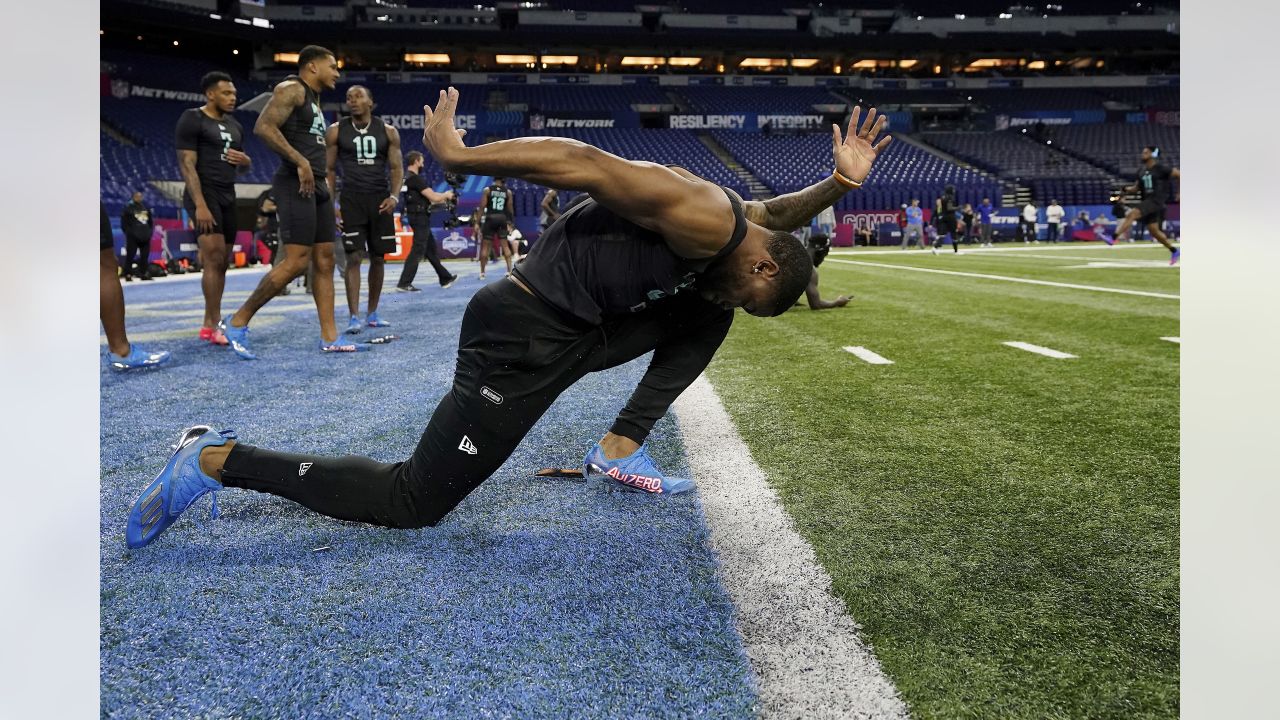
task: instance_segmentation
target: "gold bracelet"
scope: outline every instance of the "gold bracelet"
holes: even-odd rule
[[[855,189],[861,187],[862,183],[853,180],[844,176],[837,169],[833,171],[833,176],[838,182],[846,187]]]

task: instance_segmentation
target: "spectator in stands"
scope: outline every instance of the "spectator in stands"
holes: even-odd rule
[[[1046,209],[1046,219],[1048,227],[1048,232],[1047,241],[1058,243],[1061,236],[1061,223],[1065,213],[1064,209],[1059,205],[1057,199],[1051,199],[1049,206]]]
[[[990,198],[983,198],[982,203],[978,206],[979,214],[981,245],[985,247],[993,247],[992,236],[993,236],[992,215],[994,208],[991,202]]]
[[[904,229],[902,249],[907,249],[914,243],[919,245],[921,249],[925,248],[924,234],[923,211],[919,205],[919,199],[913,198],[910,206],[905,210],[907,223]]]
[[[1030,200],[1022,209],[1019,226],[1019,233],[1022,237],[1023,242],[1027,244],[1034,243],[1038,243],[1037,230],[1038,208]]]
[[[435,192],[427,183],[421,172],[425,164],[424,154],[413,150],[405,156],[407,174],[405,198],[406,214],[413,230],[413,240],[409,255],[406,260],[396,289],[403,292],[418,292],[417,288],[411,285],[424,255],[437,273],[440,286],[445,289],[456,281],[457,277],[444,268],[438,257],[436,241],[430,227],[430,208],[434,205],[442,205],[455,197],[452,190],[441,193]]]
[[[107,339],[109,364],[114,370],[128,370],[159,366],[169,361],[170,353],[166,351],[149,351],[130,343],[125,330],[125,304],[118,273],[120,269],[116,259],[111,228],[105,206],[100,204],[101,220],[100,243],[100,319]]]
[[[135,275],[142,280],[152,280],[148,269],[151,241],[154,229],[154,220],[151,209],[145,205],[142,191],[135,191],[130,202],[122,209],[121,226],[126,239],[125,252],[124,279],[131,282]]]

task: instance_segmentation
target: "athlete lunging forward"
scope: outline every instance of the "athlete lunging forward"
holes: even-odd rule
[[[200,426],[182,432],[178,450],[139,497],[128,518],[126,537],[131,548],[151,543],[199,496],[231,486],[283,496],[330,517],[398,528],[433,526],[497,469],[557,397],[586,374],[620,365],[651,351],[650,366],[614,424],[583,460],[584,471],[629,489],[666,494],[691,489],[692,481],[665,476],[650,459],[643,443],[656,421],[704,369],[728,332],[737,306],[758,317],[786,312],[807,287],[814,267],[807,252],[790,232],[860,184],[891,137],[877,140],[886,120],[872,109],[859,127],[860,107],[853,110],[846,137],[833,125],[834,173],[802,191],[759,202],[745,202],[735,193],[680,169],[623,159],[578,141],[554,137],[520,138],[466,148],[453,124],[458,91],[441,91],[436,109],[425,107],[424,145],[446,172],[523,178],[535,184],[587,192],[591,197],[558,217],[511,276],[479,289],[463,314],[454,384],[440,402],[411,457],[391,465],[356,456],[330,457],[285,453],[237,443],[235,432]]]

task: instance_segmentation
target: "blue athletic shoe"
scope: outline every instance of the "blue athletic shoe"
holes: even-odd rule
[[[367,343],[357,342],[345,340],[340,337],[331,343],[324,341],[322,337],[319,343],[320,350],[325,353],[345,353],[367,351],[372,347]]]
[[[171,354],[167,351],[149,351],[131,343],[129,355],[123,357],[117,356],[108,351],[109,364],[112,369],[119,371],[156,367],[167,363],[171,358]]]
[[[348,326],[344,332],[347,334],[359,334],[363,330],[363,325],[358,315],[351,315]]]
[[[392,323],[380,319],[376,311],[369,313],[366,319],[366,323],[368,327],[377,328],[386,327],[390,327]]]
[[[1178,263],[1180,259],[1180,248],[1178,248],[1173,251],[1169,264],[1170,266],[1174,265]]]
[[[226,316],[220,322],[218,328],[226,337],[229,345],[240,358],[248,360],[256,359],[256,355],[251,352],[249,345],[249,327],[235,327],[231,325],[231,316]]]
[[[630,456],[613,460],[606,459],[603,448],[597,443],[584,458],[583,476],[588,479],[596,475],[602,476],[609,482],[629,491],[662,494],[676,494],[694,489],[694,482],[689,479],[668,477],[659,471],[643,445]]]
[[[223,485],[200,470],[199,460],[200,452],[206,447],[224,445],[227,440],[237,438],[233,430],[214,431],[211,426],[195,426],[184,430],[181,434],[174,453],[155,479],[140,495],[129,514],[126,529],[126,539],[129,548],[138,548],[149,544],[165,530],[197,499],[205,494],[223,489]],[[215,494],[211,516],[216,519],[218,512]]]

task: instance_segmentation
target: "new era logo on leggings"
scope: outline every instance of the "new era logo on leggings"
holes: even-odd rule
[[[476,447],[468,437],[464,435],[458,448],[460,450],[472,455],[478,454],[478,450]]]
[[[308,462],[303,462],[299,464],[298,475],[300,477],[304,476],[313,464],[314,463]]]

